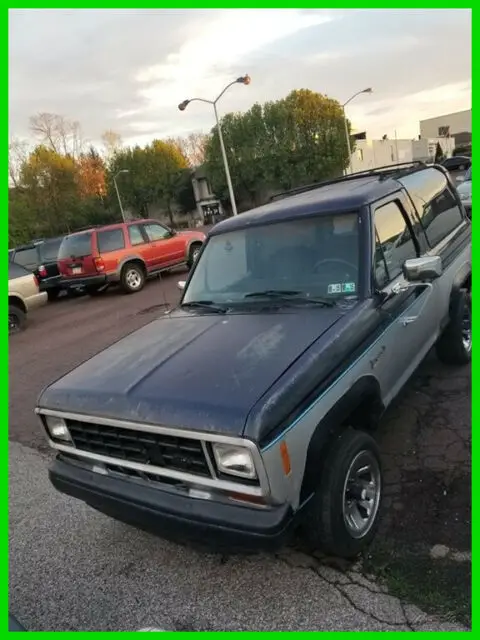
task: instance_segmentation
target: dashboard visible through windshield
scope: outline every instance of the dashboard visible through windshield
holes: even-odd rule
[[[315,298],[334,302],[337,298],[357,297],[359,284],[359,234],[358,213],[319,216],[284,222],[253,226],[211,237],[208,242],[196,267],[184,296],[183,303],[207,302],[213,304],[229,304],[274,297],[278,299]]]

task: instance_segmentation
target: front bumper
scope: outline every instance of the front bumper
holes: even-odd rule
[[[108,282],[106,274],[100,274],[98,275],[89,276],[67,277],[61,277],[61,286],[64,288],[95,287],[104,286]]]
[[[183,541],[217,550],[239,551],[274,550],[280,548],[287,542],[294,525],[293,513],[289,505],[259,508],[188,497],[154,487],[146,486],[112,476],[106,476],[67,462],[59,455],[49,468],[49,477],[55,488],[61,492],[79,499],[101,512],[123,522],[149,531],[176,542]]]

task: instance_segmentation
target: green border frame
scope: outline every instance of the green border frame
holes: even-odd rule
[[[364,8],[395,9],[401,8],[446,9],[472,8],[473,2],[458,2],[453,5],[448,2],[424,0],[419,7],[418,0],[400,0],[387,7],[381,0],[371,0],[364,5],[361,1],[352,0],[340,3],[330,2],[323,7],[319,0],[303,0],[295,7],[294,3],[287,0],[242,0],[230,4],[224,0],[185,1],[145,2],[136,7],[130,2],[125,1],[109,2],[95,2],[91,0],[74,0],[69,2],[54,1],[38,2],[10,3],[1,13],[2,40],[4,51],[4,86],[8,84],[8,9],[74,8],[161,8],[189,9],[194,8],[313,8]],[[283,633],[307,634],[322,633],[346,635],[351,632],[194,632],[213,635],[226,634],[232,635],[261,634],[272,638]],[[79,633],[89,637],[106,633],[113,634],[132,635],[136,632],[40,632],[44,635],[62,634],[78,637]],[[3,452],[3,462],[1,466],[4,476],[3,486],[7,488],[6,501],[8,505],[8,442]],[[8,591],[8,549],[2,565],[2,572],[6,579],[5,631],[7,629]],[[8,373],[2,387],[4,396],[3,407],[3,424],[8,425]],[[476,596],[478,583],[475,570],[473,574],[472,595],[473,632],[476,631],[475,605],[478,600]],[[474,547],[480,528],[476,519],[476,505],[472,503],[472,543]],[[458,632],[417,632],[417,636],[435,635],[449,637],[455,636]],[[8,101],[4,101],[6,116],[3,121],[4,135],[8,138]],[[472,369],[473,392],[475,390],[478,375],[474,357]],[[479,412],[480,404],[472,403],[472,421],[476,421]],[[8,333],[4,332],[3,349],[8,360]],[[472,467],[472,488],[478,488],[477,475]],[[5,512],[6,539],[8,540],[8,506]],[[386,632],[355,632],[365,637]],[[5,190],[4,202],[5,210],[8,211],[8,190]],[[4,172],[6,177],[8,169],[8,150],[5,157]],[[475,296],[473,296],[473,316],[476,317],[477,307]],[[190,635],[186,632],[174,632],[176,638]],[[476,24],[476,11],[472,13],[472,30]],[[8,245],[8,232],[2,238],[3,244]],[[478,46],[472,38],[472,54]],[[474,236],[473,247],[476,246],[475,223],[473,229]],[[448,47],[448,43],[441,43],[440,47]],[[8,246],[4,246],[4,255],[6,255]],[[475,251],[472,259],[476,262]],[[5,305],[6,295],[3,299]]]

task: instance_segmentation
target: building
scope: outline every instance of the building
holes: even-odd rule
[[[219,199],[216,197],[211,188],[210,182],[203,168],[199,167],[192,173],[192,184],[196,205],[198,217],[202,220],[204,224],[211,224],[223,215],[222,205]]]
[[[420,138],[451,137],[455,137],[457,146],[471,142],[472,132],[472,112],[470,108],[469,110],[461,111],[440,116],[420,121]]]
[[[434,138],[414,140],[406,139],[383,139],[379,140],[357,139],[355,143],[355,149],[351,157],[351,172],[357,172],[404,162],[422,161],[427,162],[432,162],[436,156],[437,142],[441,146],[444,156],[448,157],[452,155],[455,144],[455,138]]]

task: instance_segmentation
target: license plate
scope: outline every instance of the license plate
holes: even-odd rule
[[[82,273],[82,268],[80,267],[73,267],[71,270],[73,275],[77,275]]]

